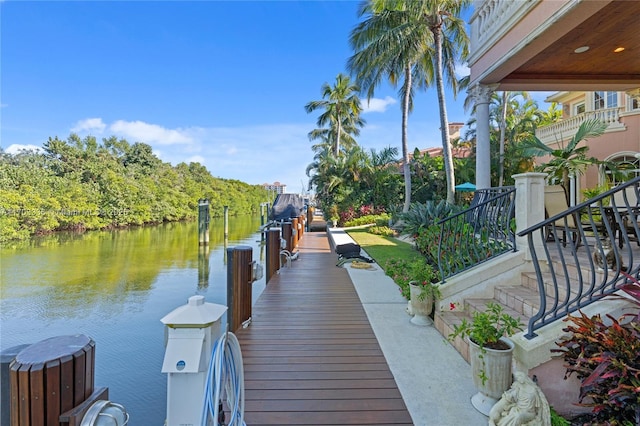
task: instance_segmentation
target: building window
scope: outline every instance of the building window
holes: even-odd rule
[[[598,110],[608,108],[613,108],[618,106],[618,96],[617,92],[607,91],[608,92],[602,91],[595,91],[594,94],[594,102],[593,109]]]
[[[640,175],[640,160],[633,155],[627,154],[626,154],[611,158],[608,161],[615,163],[619,172],[623,172],[622,175],[615,176],[610,169],[605,169],[605,175],[606,183],[611,187],[636,177]]]
[[[576,115],[584,113],[586,109],[585,107],[585,103],[583,102],[574,105],[574,115]]]

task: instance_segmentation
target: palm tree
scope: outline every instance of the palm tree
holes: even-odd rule
[[[495,92],[491,99],[495,103],[496,110],[499,111],[498,126],[500,130],[499,145],[499,175],[498,186],[503,186],[504,178],[505,139],[506,138],[507,116],[511,108],[511,113],[519,106],[518,97],[520,97],[526,101],[532,100],[528,93],[529,92],[517,91],[518,92],[503,91],[500,97]]]
[[[525,153],[534,156],[550,156],[551,158],[548,162],[537,167],[538,171],[547,172],[549,181],[559,183],[564,187],[567,194],[569,193],[569,180],[570,176],[576,176],[583,173],[589,165],[594,165],[601,164],[601,161],[596,158],[587,156],[589,148],[587,144],[578,148],[579,143],[589,138],[596,137],[602,135],[607,128],[607,124],[597,119],[590,119],[582,122],[575,134],[566,146],[560,146],[554,149],[546,145],[536,137],[532,136],[525,144]]]
[[[400,10],[393,10],[396,1],[380,0],[372,0],[362,3],[358,15],[366,18],[355,27],[350,36],[350,43],[355,53],[348,61],[348,69],[356,76],[356,80],[367,93],[367,100],[371,99],[377,86],[386,78],[395,88],[402,79],[399,95],[402,99],[401,107],[402,111],[402,161],[405,189],[403,212],[407,212],[411,203],[411,182],[407,133],[408,116],[413,109],[413,96],[415,88],[423,88],[431,84],[433,77],[431,54],[430,35],[424,26],[415,25],[409,14]]]
[[[457,90],[457,80],[455,74],[456,60],[465,60],[469,52],[469,39],[465,29],[465,23],[460,17],[463,8],[470,4],[470,0],[426,0],[415,2],[408,2],[409,6],[417,7],[419,13],[423,18],[432,34],[435,51],[436,84],[437,88],[443,151],[447,181],[447,202],[454,203],[455,189],[455,182],[447,116],[444,88],[444,73],[455,94]]]
[[[407,26],[413,26],[420,29],[420,33],[427,32],[431,33],[431,39],[423,38],[422,42],[430,43],[433,49],[433,54],[423,57],[430,60],[435,71],[440,117],[440,123],[447,181],[447,202],[454,203],[455,198],[455,181],[449,133],[444,86],[445,76],[455,95],[458,89],[458,81],[455,74],[455,66],[458,61],[464,61],[469,54],[469,39],[465,29],[465,23],[460,17],[462,10],[470,4],[470,0],[423,0],[419,1],[403,0],[370,0],[381,8],[404,13]]]
[[[308,133],[309,141],[320,141],[312,146],[312,150],[315,152],[319,152],[329,148],[330,153],[334,151],[334,141],[337,140],[337,127],[332,127],[328,128],[321,128],[315,129]],[[347,117],[340,126],[341,130],[341,136],[340,151],[347,151],[358,145],[354,137],[359,135],[359,129],[353,125]]]
[[[312,101],[305,105],[305,110],[310,113],[322,107],[325,111],[318,118],[317,123],[318,127],[323,128],[327,127],[332,130],[333,148],[333,156],[340,156],[340,147],[346,131],[350,131],[353,136],[357,136],[360,128],[364,125],[365,121],[360,116],[362,109],[358,93],[360,89],[357,85],[351,83],[350,77],[341,73],[336,78],[334,87],[325,82],[322,86],[321,90],[323,100]]]

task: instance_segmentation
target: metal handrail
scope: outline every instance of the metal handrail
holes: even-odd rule
[[[491,188],[477,191],[470,207],[440,221],[435,225],[440,225],[440,234],[438,242],[437,261],[442,284],[448,278],[472,267],[510,251],[516,251],[515,236],[513,224],[515,212],[515,186]]]
[[[606,295],[616,292],[620,284],[627,282],[627,278],[620,272],[625,272],[637,278],[640,266],[634,259],[634,245],[640,246],[640,230],[638,222],[640,218],[640,177],[637,177],[524,230],[516,234],[522,238],[526,235],[536,276],[539,295],[539,308],[530,319],[525,337],[531,339],[537,335],[535,331],[591,304]]]

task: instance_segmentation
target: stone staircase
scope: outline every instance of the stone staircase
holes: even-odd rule
[[[453,309],[447,309],[436,310],[434,317],[434,324],[436,328],[444,337],[448,337],[453,331],[455,326],[461,323],[464,319],[471,320],[474,312],[485,310],[488,303],[492,302],[503,306],[504,312],[516,318],[520,318],[525,330],[529,320],[538,310],[540,303],[536,274],[532,272],[522,272],[520,276],[520,283],[513,285],[497,285],[493,287],[491,297],[476,297],[472,296],[465,298],[463,302],[454,305]],[[457,337],[452,344],[468,363],[469,362],[468,349],[468,344],[464,339]],[[553,294],[554,285],[551,274],[547,272],[543,274],[545,285],[548,293]],[[564,271],[562,264],[556,261],[553,268],[560,276]],[[576,268],[566,264],[567,272],[572,276],[577,275]],[[549,298],[547,306],[554,302]],[[560,297],[565,296],[560,293]]]

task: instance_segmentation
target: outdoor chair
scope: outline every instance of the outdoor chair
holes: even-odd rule
[[[564,248],[567,243],[568,236],[577,248],[580,244],[581,240],[580,232],[577,226],[576,214],[573,214],[566,217],[566,228],[564,218],[556,220],[553,224],[549,224],[545,231],[545,241],[553,241],[559,237],[556,233],[562,232],[561,240]],[[561,213],[566,212],[569,208],[564,188],[559,185],[547,185],[544,190],[544,201],[546,217],[550,218]],[[555,225],[555,232],[552,226]]]
[[[630,186],[613,194],[613,204],[612,208],[618,209],[621,213],[623,223],[620,232],[625,230],[630,240],[635,240],[640,247],[640,240],[633,222],[637,223],[640,218],[640,207],[638,203],[638,198],[635,186]],[[622,242],[622,238],[620,238],[620,242]]]
[[[336,246],[335,252],[338,256],[338,262],[335,266],[342,266],[347,262],[356,260],[361,261],[368,263],[373,263],[374,260],[362,255],[361,254],[361,246],[357,244],[353,243],[347,243]]]

